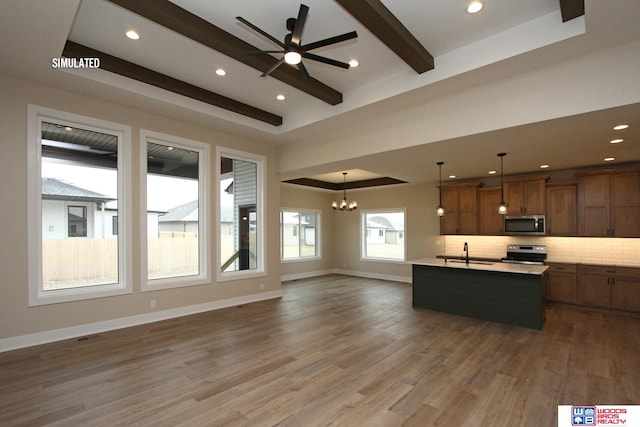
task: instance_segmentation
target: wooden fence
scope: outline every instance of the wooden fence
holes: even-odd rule
[[[117,239],[53,239],[43,241],[43,281],[45,290],[114,283],[118,281],[118,264]],[[162,237],[148,240],[148,264],[149,278],[171,277],[198,274],[198,240],[197,235],[190,233],[176,233],[175,237]]]

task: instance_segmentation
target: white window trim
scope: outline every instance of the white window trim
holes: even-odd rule
[[[405,208],[390,208],[388,209],[380,209],[362,210],[360,218],[360,261],[366,261],[377,262],[405,264],[407,259],[407,216]],[[376,257],[366,256],[366,234],[367,230],[366,225],[365,215],[373,213],[393,213],[396,212],[402,212],[404,215],[404,223],[403,254],[403,260],[392,258]]]
[[[216,260],[216,278],[218,282],[246,279],[266,276],[267,254],[265,250],[266,230],[266,212],[267,208],[265,195],[267,159],[263,156],[218,146],[217,145],[216,152],[215,203],[216,211],[215,215],[216,223],[216,252],[215,256]],[[256,163],[257,186],[256,191],[257,198],[256,202],[257,206],[257,227],[259,231],[257,235],[257,250],[259,255],[257,261],[257,266],[255,269],[221,272],[222,263],[221,258],[221,241],[220,237],[221,217],[220,195],[222,190],[220,185],[221,175],[221,157],[226,157],[244,161]]]
[[[280,211],[280,218],[282,218],[282,212],[286,211],[290,212],[307,213],[313,213],[316,217],[316,255],[312,256],[291,258],[282,259],[282,248],[280,248],[280,255],[281,263],[291,263],[318,260],[322,258],[321,231],[321,210],[313,209],[293,208],[289,208],[283,207]],[[282,224],[280,224],[280,228],[281,244],[282,242]]]
[[[144,129],[140,129],[140,215],[141,243],[141,292],[207,284],[211,283],[210,252],[210,231],[209,198],[210,190],[210,145],[201,142],[160,133]],[[147,221],[147,142],[168,145],[187,150],[199,152],[198,174],[199,210],[198,217],[199,271],[198,275],[172,277],[148,280]]]
[[[131,192],[127,187],[131,181],[131,127],[94,118],[29,104],[27,113],[28,181],[28,269],[29,306],[35,306],[114,296],[132,293],[132,231]],[[121,218],[120,227],[121,233],[118,237],[118,283],[96,286],[44,291],[42,280],[42,211],[41,188],[41,150],[40,145],[42,121],[65,123],[77,127],[115,134],[119,136],[118,157],[118,213]]]

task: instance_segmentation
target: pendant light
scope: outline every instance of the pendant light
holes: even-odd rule
[[[507,212],[507,205],[504,200],[504,190],[503,169],[503,161],[504,155],[505,157],[507,153],[499,153],[496,155],[500,157],[501,167],[501,201],[498,206],[498,213],[501,215],[505,215]]]
[[[347,203],[346,190],[346,178],[347,172],[343,172],[343,198],[339,205],[335,200],[332,204],[332,208],[335,210],[346,210],[351,211],[357,209],[357,201],[352,201],[351,203]]]
[[[442,205],[442,195],[441,191],[442,183],[442,165],[445,163],[440,161],[441,162],[436,162],[439,167],[439,204],[437,207],[437,212],[438,216],[443,216],[445,212],[444,208]]]

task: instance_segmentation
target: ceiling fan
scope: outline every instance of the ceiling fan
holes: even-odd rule
[[[282,48],[282,50],[268,50],[258,51],[258,53],[282,53],[283,57],[263,73],[260,77],[266,77],[284,63],[292,65],[296,65],[303,75],[305,80],[309,80],[310,76],[306,68],[302,62],[302,58],[312,60],[346,69],[350,68],[349,64],[329,58],[311,53],[308,51],[355,38],[358,32],[354,31],[325,39],[304,45],[302,45],[302,35],[309,9],[307,5],[301,4],[297,18],[289,18],[286,22],[286,28],[291,32],[285,36],[283,43],[274,37],[243,18],[238,16],[236,19],[247,26],[270,40]]]

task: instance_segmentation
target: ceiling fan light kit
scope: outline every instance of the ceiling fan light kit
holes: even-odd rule
[[[350,69],[350,64],[308,52],[311,50],[331,45],[352,39],[357,38],[357,32],[354,31],[325,39],[304,45],[302,45],[302,35],[308,14],[309,10],[308,6],[301,4],[297,18],[290,18],[286,20],[286,28],[291,32],[285,36],[284,43],[279,40],[242,17],[236,17],[236,19],[250,28],[268,39],[282,48],[282,51],[275,51],[265,50],[260,52],[267,53],[282,53],[283,57],[262,73],[261,77],[266,77],[284,63],[297,66],[305,80],[309,80],[310,76],[302,61],[303,58],[346,69]]]

